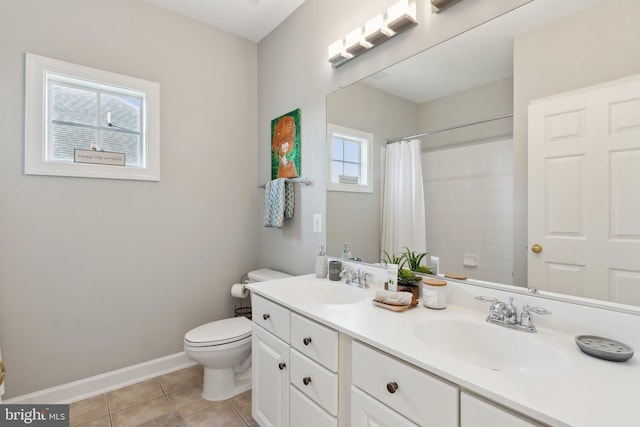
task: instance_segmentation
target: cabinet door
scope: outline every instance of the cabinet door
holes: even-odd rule
[[[461,392],[461,427],[520,427],[543,426],[535,421],[520,416],[507,410],[507,409],[479,398],[466,392]]]
[[[351,390],[351,426],[368,427],[418,427],[413,423],[388,407],[360,390],[352,385]]]
[[[252,417],[263,427],[289,427],[289,345],[257,325],[253,324],[252,335]]]

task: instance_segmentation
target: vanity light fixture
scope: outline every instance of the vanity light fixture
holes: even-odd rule
[[[335,68],[355,57],[380,44],[399,33],[408,29],[417,24],[416,0],[400,0],[388,8],[385,15],[381,14],[377,15],[366,22],[364,28],[360,27],[355,29],[347,34],[344,38],[333,43],[328,48],[328,59],[334,69]]]

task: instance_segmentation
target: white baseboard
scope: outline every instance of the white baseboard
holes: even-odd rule
[[[65,384],[8,399],[1,402],[4,404],[67,404],[104,393],[148,379],[197,364],[187,357],[184,351],[178,353],[91,377]]]

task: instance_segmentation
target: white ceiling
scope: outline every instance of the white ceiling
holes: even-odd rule
[[[144,0],[148,3],[163,8],[257,43],[260,41],[281,23],[306,0]]]

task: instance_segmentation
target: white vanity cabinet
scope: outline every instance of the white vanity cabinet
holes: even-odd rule
[[[461,392],[460,402],[461,408],[460,412],[461,414],[461,427],[523,427],[544,426],[541,424],[512,412],[500,406],[469,393],[465,392]]]
[[[252,294],[253,318],[252,357],[253,370],[252,375],[252,417],[263,427],[337,427],[338,403],[338,332],[293,312],[288,309],[258,295]]]
[[[351,395],[351,413],[352,425],[373,425],[393,427],[397,425],[413,425],[447,427],[458,427],[459,404],[457,387],[423,371],[409,365],[380,351],[353,340],[351,355],[352,384]],[[363,399],[360,390],[374,399]]]
[[[377,289],[357,289],[310,275],[251,284],[254,329],[253,346],[253,415],[260,426],[307,427],[425,427],[525,427],[547,425],[639,425],[640,415],[627,397],[640,395],[640,382],[629,380],[640,376],[640,370],[634,363],[611,364],[589,357],[575,347],[573,328],[601,331],[618,330],[628,334],[632,343],[640,341],[635,332],[640,316],[611,313],[560,301],[546,300],[544,307],[555,313],[546,326],[540,320],[538,334],[530,334],[485,324],[486,308],[472,301],[477,291],[474,286],[451,281],[448,310],[413,309],[402,313],[394,313],[375,306],[370,299]],[[511,355],[534,375],[538,370],[547,374],[539,382],[507,369],[515,366],[510,360],[496,357],[490,352],[508,342],[526,351]],[[487,295],[504,301],[510,294],[505,291],[486,288]],[[468,337],[480,338],[479,345],[489,344],[468,356],[475,342]],[[519,304],[534,304],[536,297],[523,295]],[[580,379],[587,377],[593,387],[575,387]],[[447,339],[466,346],[446,348]],[[610,390],[604,400],[596,390]],[[582,321],[567,327],[576,317]],[[568,389],[573,398],[566,399]]]

